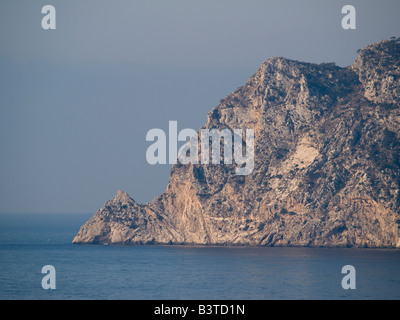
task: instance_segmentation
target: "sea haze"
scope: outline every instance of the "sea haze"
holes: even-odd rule
[[[202,247],[182,246],[128,246],[72,245],[72,240],[79,228],[92,215],[88,214],[0,214],[0,299],[132,299],[136,300],[159,299],[208,299],[244,300],[285,299],[400,299],[400,250],[301,248]],[[44,265],[53,265],[56,270],[56,290],[44,290],[41,285],[42,277],[41,270]],[[340,272],[344,265],[353,265],[356,269],[356,290],[343,290],[341,284],[344,275]]]

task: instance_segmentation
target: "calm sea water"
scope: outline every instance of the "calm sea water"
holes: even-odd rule
[[[159,299],[231,300],[240,299],[396,299],[400,299],[400,250],[294,248],[276,248],[160,246],[116,246],[72,245],[71,241],[81,226],[91,215],[66,214],[0,214],[0,299],[132,299],[136,300]],[[356,269],[356,290],[344,290],[341,285],[342,277],[341,270],[344,265],[353,265]],[[44,265],[53,265],[56,270],[56,290],[44,290],[41,285],[42,277],[41,270]]]

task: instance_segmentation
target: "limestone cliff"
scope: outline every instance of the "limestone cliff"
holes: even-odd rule
[[[247,83],[228,96],[209,113],[205,128],[255,129],[255,165],[253,173],[247,176],[235,175],[235,165],[173,165],[166,191],[147,205],[138,204],[121,190],[81,228],[73,243],[141,244],[178,244],[276,246],[379,247],[400,247],[400,44],[395,40],[385,40],[364,49],[351,67],[341,68],[332,63],[319,65],[278,58],[267,59]]]

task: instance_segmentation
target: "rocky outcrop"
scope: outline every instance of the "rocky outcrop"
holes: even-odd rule
[[[396,40],[384,41],[364,49],[351,67],[343,68],[330,64],[311,64],[280,58],[272,58],[266,61],[245,85],[228,96],[209,113],[205,129],[255,129],[255,164],[253,174],[246,176],[235,175],[235,165],[175,164],[172,169],[167,190],[148,205],[139,205],[125,193],[121,191],[91,218],[81,229],[74,239],[74,243],[139,244],[190,244],[213,245],[364,247],[400,247],[400,45]]]

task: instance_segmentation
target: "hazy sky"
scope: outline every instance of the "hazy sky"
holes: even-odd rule
[[[207,114],[219,101],[246,81],[267,58],[278,56],[314,63],[335,62],[341,66],[348,66],[355,60],[357,49],[392,36],[400,36],[400,0],[369,1],[295,0],[211,0],[140,0],[68,0],[24,0],[0,0],[0,212],[95,212],[121,188],[141,203],[149,202],[166,189],[170,166],[150,166],[146,161],[146,149],[151,144],[145,141],[147,131],[153,128],[167,129],[169,120],[177,120],[179,129],[190,128],[197,129],[205,123]],[[357,30],[345,30],[341,28],[342,6],[353,4],[357,11]],[[42,30],[42,7],[49,4],[56,8],[56,30]]]

